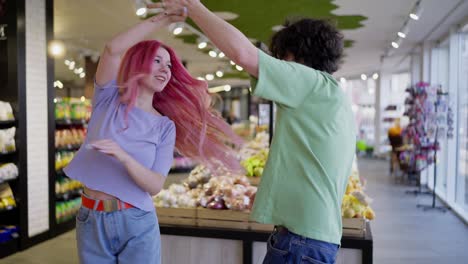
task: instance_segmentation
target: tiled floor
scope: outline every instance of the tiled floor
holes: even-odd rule
[[[443,213],[436,211],[425,212],[415,207],[419,203],[430,204],[430,197],[417,197],[405,194],[405,191],[413,188],[397,184],[387,175],[387,162],[379,160],[366,160],[362,159],[359,163],[361,174],[367,181],[367,192],[374,200],[372,205],[378,217],[371,223],[374,237],[374,264],[394,264],[398,263],[425,264],[435,263],[439,264],[468,263],[468,227],[451,212]],[[52,264],[65,263],[69,264],[78,263],[75,245],[75,236],[73,231],[46,242],[45,242],[23,252],[18,253],[5,259],[0,260],[2,264]]]

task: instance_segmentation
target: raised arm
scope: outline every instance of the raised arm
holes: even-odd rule
[[[151,33],[173,22],[182,21],[186,18],[185,17],[179,16],[167,16],[163,14],[160,14],[149,19],[143,21],[133,26],[127,30],[118,34],[109,41],[106,44],[100,58],[96,73],[96,81],[98,85],[102,85],[116,78],[120,64],[121,58],[125,51],[137,43],[143,40]]]
[[[192,19],[215,45],[219,49],[228,57],[243,68],[250,74],[256,77],[258,76],[258,50],[243,33],[233,26],[217,16],[209,10],[198,0],[164,0],[164,4],[160,3],[150,4],[149,7],[165,8],[167,16],[171,16],[179,14],[186,8],[186,15]]]

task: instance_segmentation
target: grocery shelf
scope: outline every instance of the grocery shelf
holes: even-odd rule
[[[75,199],[80,197],[82,193],[82,189],[77,189],[79,190],[74,190],[59,194],[56,194],[56,201],[67,201]]]
[[[87,124],[87,121],[85,120],[71,120],[59,119],[54,122],[56,122],[56,126],[82,126]]]
[[[18,180],[19,179],[18,175],[17,177],[9,179],[3,180],[4,179],[0,179],[0,184],[6,183]]]
[[[10,212],[15,210],[19,207],[15,206],[14,207],[10,207],[6,209],[0,209],[0,214],[3,213]]]
[[[13,239],[6,242],[0,243],[0,259],[7,256],[11,255],[15,253],[19,250],[19,241],[18,237]]]
[[[191,167],[187,168],[170,168],[172,169],[168,172],[171,173],[190,173],[194,168],[195,167]]]
[[[12,120],[8,121],[0,121],[0,129],[4,129],[13,127],[17,125],[17,124],[16,120]]]
[[[81,145],[77,146],[73,146],[61,147],[56,148],[56,152],[65,151],[78,151],[81,146]]]

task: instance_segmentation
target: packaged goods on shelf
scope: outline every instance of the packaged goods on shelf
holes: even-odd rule
[[[9,153],[14,152],[16,151],[15,136],[16,131],[16,127],[11,127],[13,128],[5,129],[1,129],[0,132],[0,153]]]
[[[5,210],[9,210],[14,208],[15,206],[16,208],[16,202],[12,191],[8,184],[0,184],[0,211]]]
[[[0,243],[4,243],[11,240],[19,237],[19,229],[17,226],[11,225],[3,225],[1,226],[0,227]]]
[[[56,217],[57,223],[60,223],[65,222],[74,218],[79,209],[81,205],[81,198],[75,198],[77,199],[67,201],[65,202],[57,202],[56,205]]]
[[[91,104],[90,100],[86,99],[82,100],[81,98],[69,98],[57,98],[55,105],[55,118],[58,120],[89,120],[91,113]]]
[[[56,181],[55,186],[55,193],[58,194],[63,194],[71,192],[75,192],[79,193],[83,187],[82,183],[78,181],[69,179],[67,178],[63,178],[61,179]]]
[[[7,180],[13,179],[18,177],[18,169],[16,165],[12,163],[7,163],[5,164],[0,164],[0,183]]]
[[[75,153],[73,152],[67,151],[63,151],[61,152],[56,152],[55,157],[55,167],[56,171],[60,170],[67,166],[73,158]]]
[[[86,136],[86,130],[83,128],[80,129],[74,128],[70,129],[66,129],[56,130],[55,135],[55,147],[58,148],[69,148],[78,147],[83,143]]]
[[[0,121],[10,121],[14,120],[14,117],[12,108],[9,102],[6,102],[0,101]]]

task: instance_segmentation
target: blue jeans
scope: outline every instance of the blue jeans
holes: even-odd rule
[[[320,264],[334,264],[339,249],[338,245],[330,243],[312,239],[295,234],[286,230],[278,231],[275,227],[275,229],[269,238],[267,244],[267,253],[263,262],[265,264],[301,264],[305,263]]]
[[[122,264],[128,264],[145,263],[157,264],[161,263],[160,234],[158,222],[155,212],[148,212],[135,208],[126,209],[119,211],[109,212],[95,211],[81,206],[76,217],[76,228],[78,252],[80,263],[85,264],[113,264],[117,263]]]

